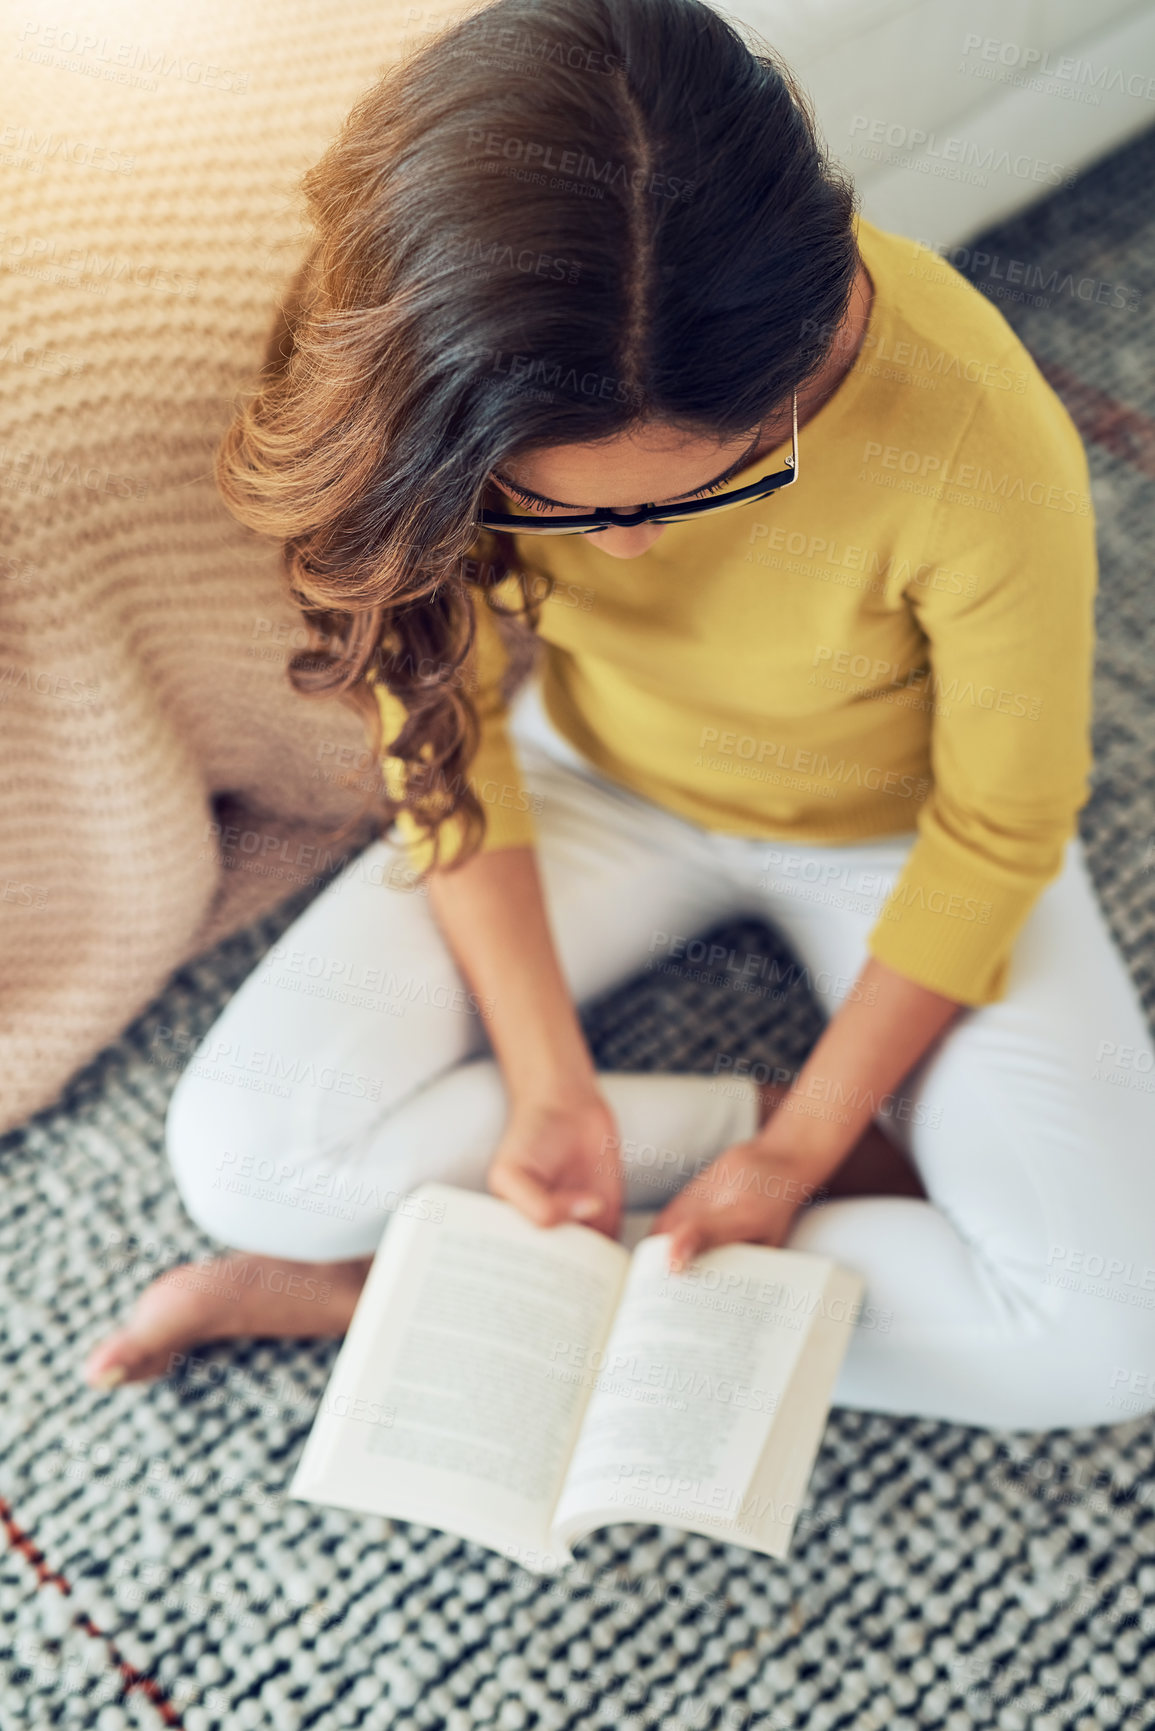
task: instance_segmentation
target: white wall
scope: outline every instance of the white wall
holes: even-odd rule
[[[1037,199],[1127,139],[1155,124],[1155,0],[785,0],[710,0],[717,10],[757,32],[789,62],[810,93],[828,146],[860,185],[864,214],[884,227],[942,245],[953,245]]]

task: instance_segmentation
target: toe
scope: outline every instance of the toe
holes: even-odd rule
[[[119,1331],[100,1344],[89,1356],[83,1368],[83,1377],[88,1386],[98,1391],[106,1391],[122,1383],[140,1380],[159,1373],[152,1363],[156,1355],[128,1329]]]
[[[177,1269],[159,1277],[137,1299],[126,1325],[113,1332],[90,1353],[82,1371],[88,1386],[104,1391],[125,1382],[139,1381],[165,1375],[171,1368],[174,1353],[215,1334],[217,1321],[211,1301],[185,1290],[174,1277],[184,1272]]]

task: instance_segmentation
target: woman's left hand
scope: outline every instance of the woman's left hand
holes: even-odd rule
[[[854,1147],[874,1117],[878,1105],[941,1038],[964,1005],[906,978],[872,955],[865,962],[849,994],[831,1018],[793,1084],[754,1137],[729,1146],[660,1212],[651,1231],[671,1234],[670,1268],[676,1272],[702,1250],[733,1241],[781,1246],[800,1207],[826,1194],[822,1187]],[[833,1098],[845,1103],[835,1107],[823,1103]]]
[[[731,1145],[677,1194],[660,1213],[650,1229],[653,1234],[670,1233],[669,1268],[677,1273],[702,1250],[736,1241],[779,1246],[785,1241],[798,1210],[819,1195],[822,1174],[814,1167],[785,1153],[772,1151],[761,1139],[754,1138]]]

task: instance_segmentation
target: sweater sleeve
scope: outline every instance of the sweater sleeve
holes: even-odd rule
[[[481,593],[474,597],[476,624],[475,640],[460,672],[463,685],[477,712],[480,728],[480,745],[464,777],[479,799],[486,824],[481,851],[536,843],[536,832],[532,816],[540,798],[524,788],[521,772],[507,729],[508,712],[500,691],[500,681],[508,657],[491,609]],[[387,789],[394,798],[401,792],[401,763],[387,751],[403,726],[406,712],[403,703],[378,681],[370,681],[382,714],[384,751],[382,769]],[[414,872],[424,872],[432,857],[432,849],[409,810],[400,812],[393,829]],[[458,857],[464,826],[455,815],[441,824],[442,868]]]
[[[870,952],[901,974],[963,1004],[980,1005],[1003,997],[1013,942],[1041,891],[1058,873],[1090,788],[1096,549],[1087,464],[1077,431],[1059,400],[1033,367],[1025,396],[1006,399],[986,390],[948,461],[932,530],[934,566],[953,576],[951,582],[910,584],[906,595],[928,643],[929,676],[922,688],[931,707],[932,792],[918,814],[918,836],[868,941]]]

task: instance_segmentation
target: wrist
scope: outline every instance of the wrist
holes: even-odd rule
[[[496,1012],[486,1016],[486,1031],[511,1100],[520,1105],[580,1103],[597,1092],[597,1071],[574,1006],[560,988],[551,992],[525,995],[519,1003],[503,1003],[499,997]]]
[[[511,1107],[516,1112],[534,1111],[575,1112],[587,1110],[592,1105],[604,1106],[605,1102],[594,1076],[586,1078],[567,1075],[551,1079],[539,1079],[515,1087],[507,1086]]]
[[[858,1139],[861,1130],[850,1113],[834,1111],[796,1092],[788,1092],[753,1138],[759,1157],[779,1168],[787,1167],[811,1184],[820,1185],[838,1168]]]
[[[555,1110],[584,1107],[600,1095],[598,1073],[583,1040],[544,1052],[522,1053],[511,1064],[502,1063],[504,1079],[511,1102],[516,1108],[547,1107]]]

